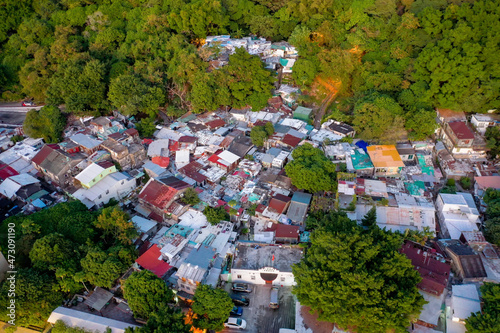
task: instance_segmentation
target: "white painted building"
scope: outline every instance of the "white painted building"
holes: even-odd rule
[[[448,194],[440,193],[437,198],[436,203],[436,208],[438,212],[438,218],[444,233],[448,232],[450,239],[458,239],[463,231],[478,231],[479,216],[479,212],[476,206],[473,198],[471,194],[459,192],[456,194]]]
[[[494,114],[475,114],[471,116],[470,121],[472,125],[476,128],[477,132],[481,133],[483,136],[485,133],[487,128],[493,126],[498,126],[500,123],[500,115]]]
[[[120,172],[116,172],[106,176],[101,180],[89,189],[82,188],[73,193],[73,197],[79,200],[89,208],[96,206],[98,207],[109,202],[110,199],[120,200],[127,196],[136,186],[136,180],[132,177],[128,177],[124,174]]]
[[[240,243],[237,247],[231,271],[231,278],[233,282],[237,282],[262,285],[267,284],[287,286],[291,286],[295,285],[295,281],[291,266],[297,263],[301,260],[303,254],[301,248],[296,248],[269,246],[265,246],[256,248],[253,246],[247,246]]]

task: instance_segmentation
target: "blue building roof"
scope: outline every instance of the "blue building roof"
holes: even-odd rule
[[[185,262],[198,267],[207,269],[210,263],[216,256],[216,249],[209,246],[203,245],[197,249],[193,249],[186,259]]]
[[[312,195],[307,193],[299,192],[295,192],[292,198],[292,202],[293,201],[309,205],[310,201],[311,201]]]
[[[366,149],[368,145],[365,141],[361,140],[360,140],[356,142],[355,145],[360,148],[366,151],[368,149]]]

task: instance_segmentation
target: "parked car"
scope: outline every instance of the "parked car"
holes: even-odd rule
[[[238,318],[229,317],[227,321],[224,324],[224,326],[228,328],[241,329],[245,329],[247,325],[245,320]]]
[[[22,106],[35,106],[35,103],[32,101],[23,101],[22,104]]]
[[[241,316],[243,312],[243,311],[242,307],[236,306],[234,306],[230,313],[230,315],[235,316]]]
[[[233,291],[238,292],[244,292],[249,293],[253,290],[252,289],[249,284],[241,283],[233,283],[232,288]]]
[[[231,295],[232,300],[235,305],[240,306],[248,306],[249,304],[249,299],[243,296],[236,294],[232,294],[234,295]]]
[[[270,299],[269,307],[273,309],[278,309],[279,307],[279,297],[278,292],[279,294],[279,289],[276,287],[271,288]]]

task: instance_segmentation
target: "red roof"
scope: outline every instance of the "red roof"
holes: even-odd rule
[[[295,147],[300,143],[301,139],[297,137],[293,136],[289,134],[286,134],[284,138],[282,140],[283,143],[289,146],[294,147]]]
[[[4,180],[8,178],[9,177],[14,176],[19,174],[16,170],[6,164],[0,163],[0,178]]]
[[[273,198],[270,200],[269,207],[281,214],[284,213],[287,207],[288,202],[284,202],[276,198]],[[289,199],[291,199],[290,197]]]
[[[32,161],[34,164],[39,165],[44,161],[51,152],[59,148],[55,148],[51,147],[53,145],[46,145],[33,157]]]
[[[118,132],[114,133],[113,133],[109,135],[108,134],[108,138],[113,138],[111,139],[117,140],[123,137],[123,134]]]
[[[406,255],[411,260],[412,264],[422,277],[422,281],[416,286],[420,289],[426,292],[438,295],[442,294],[447,285],[451,268],[450,264],[438,260],[433,250],[431,249],[427,249],[412,242],[406,242],[400,250],[400,252]]]
[[[146,144],[149,145],[155,140],[151,139],[143,139],[142,142],[142,144]]]
[[[103,160],[105,161],[101,161],[97,163],[96,164],[104,168],[105,169],[112,168],[110,167],[116,166],[111,161]]]
[[[450,122],[449,125],[453,132],[454,132],[458,139],[462,140],[462,139],[466,140],[467,139],[474,139],[474,134],[471,129],[467,126],[465,122]]]
[[[274,223],[271,227],[266,230],[269,231],[275,231],[275,237],[278,238],[289,238],[298,239],[299,235],[299,230],[300,230],[299,226],[288,225],[284,224]]]
[[[153,179],[141,192],[139,195],[139,198],[160,209],[165,209],[166,207],[175,196],[179,192],[175,189],[161,183]]]
[[[152,158],[152,162],[164,168],[168,167],[170,162],[170,158],[168,157],[156,156]]]
[[[217,120],[213,120],[206,123],[204,124],[207,126],[211,129],[217,129],[225,125],[225,122],[221,119],[215,119]]]
[[[178,142],[187,143],[194,143],[198,140],[197,139],[196,137],[188,136],[183,136],[179,138]]]
[[[266,208],[266,206],[262,204],[259,204],[256,209],[256,212],[263,213]]]
[[[266,126],[264,125],[270,121],[261,120],[257,120],[254,124],[254,126]]]
[[[156,245],[154,245],[150,248],[142,255],[135,262],[142,267],[152,272],[160,278],[161,278],[173,267],[164,261],[160,259],[161,255],[160,248]]]
[[[137,136],[139,134],[137,130],[134,128],[129,128],[131,129],[127,129],[127,130],[123,132],[126,134],[130,136]]]
[[[199,170],[203,168],[203,165],[195,161],[193,161],[178,170],[180,172],[194,180],[199,183],[201,183],[207,179],[208,178],[204,175],[198,172]]]
[[[480,188],[486,189],[487,188],[500,189],[500,176],[482,176],[478,177],[473,178]]]
[[[169,140],[169,149],[171,152],[176,151],[180,150],[179,149],[179,142],[171,140]]]

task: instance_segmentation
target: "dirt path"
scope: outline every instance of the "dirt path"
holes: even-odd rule
[[[316,78],[317,83],[327,90],[329,93],[323,100],[320,106],[315,113],[314,127],[318,129],[320,128],[322,119],[325,114],[328,107],[335,98],[338,93],[341,83],[340,81],[332,81],[330,80],[326,81],[319,77]]]

